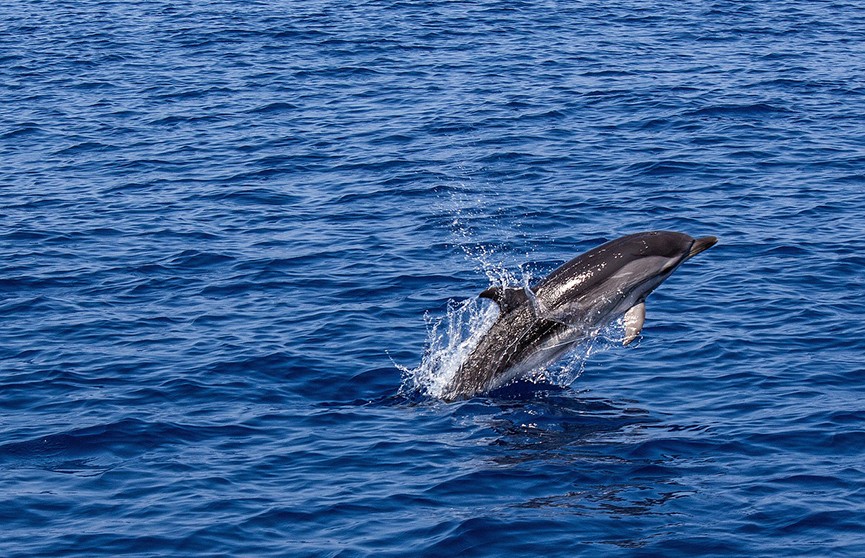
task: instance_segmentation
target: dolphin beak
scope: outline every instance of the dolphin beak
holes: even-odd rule
[[[694,257],[696,255],[710,248],[716,244],[718,240],[717,237],[711,236],[707,236],[696,239],[692,245],[689,253],[688,258]]]

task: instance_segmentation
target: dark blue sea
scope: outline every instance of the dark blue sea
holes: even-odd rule
[[[626,1],[599,2],[319,1],[17,1],[0,6],[0,555],[5,557],[190,556],[298,557],[513,556],[568,557],[865,556],[865,7],[857,2]],[[649,298],[646,324],[639,341],[623,348],[617,322],[552,368],[547,381],[447,404],[436,395],[444,364],[464,358],[462,340],[481,333],[495,309],[476,295],[493,284],[532,284],[572,257],[623,234],[658,229],[719,236],[720,244],[686,264]]]

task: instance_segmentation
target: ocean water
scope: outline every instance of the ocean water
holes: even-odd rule
[[[13,1],[0,6],[0,548],[1,556],[864,556],[865,518],[865,9],[857,2],[619,1],[608,2],[286,1],[92,2]],[[630,347],[617,346],[615,325],[550,371],[558,382],[445,404],[431,390],[441,364],[460,359],[459,339],[476,334],[494,311],[474,297],[494,282],[530,283],[585,250],[623,234],[656,228],[720,237],[720,244],[685,265],[650,297],[643,336]]]

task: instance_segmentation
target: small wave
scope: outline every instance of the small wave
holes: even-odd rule
[[[783,115],[792,112],[788,108],[763,102],[756,102],[758,103],[724,104],[704,107],[687,112],[685,116],[702,117],[726,117],[730,118],[763,116],[775,114]]]
[[[285,111],[291,111],[299,109],[298,105],[292,103],[281,101],[273,102],[255,107],[246,111],[246,112],[255,114],[256,113],[264,114],[271,113],[277,113]]]
[[[34,123],[28,122],[23,122],[15,125],[14,128],[4,133],[0,134],[0,139],[7,139],[18,138],[22,136],[44,134],[45,130],[40,126]]]

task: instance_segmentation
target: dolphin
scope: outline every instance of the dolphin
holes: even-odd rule
[[[648,295],[673,273],[683,262],[715,245],[718,239],[712,235],[696,239],[682,232],[653,231],[627,235],[599,246],[567,262],[531,288],[489,287],[478,296],[497,302],[500,311],[496,320],[465,360],[442,392],[442,400],[451,401],[489,392],[533,371],[543,370],[578,344],[624,314],[625,336],[622,344],[628,345],[640,334],[645,318],[645,301]]]

